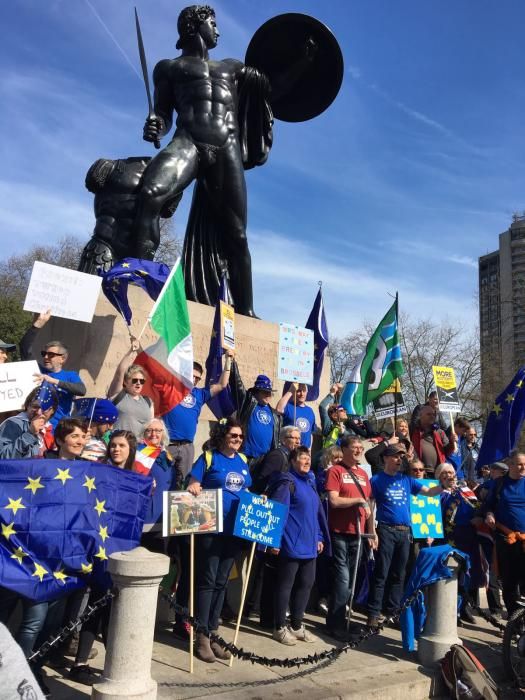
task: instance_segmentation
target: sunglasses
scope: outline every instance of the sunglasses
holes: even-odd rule
[[[202,378],[202,376],[193,375],[193,378],[194,382],[199,382]]]
[[[423,472],[426,470],[423,468],[412,468],[411,471],[414,472]]]
[[[133,378],[130,381],[132,382],[130,383],[144,385],[146,380],[145,379]]]
[[[63,353],[50,352],[48,351],[42,350],[40,354],[41,354],[42,358],[50,357],[51,359],[55,357],[63,356]]]
[[[243,439],[243,434],[241,433],[230,433],[226,436],[232,439]]]

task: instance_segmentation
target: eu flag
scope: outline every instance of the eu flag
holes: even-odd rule
[[[122,314],[129,326],[131,322],[132,313],[127,296],[129,283],[142,287],[152,299],[156,300],[170,272],[170,268],[163,263],[140,259],[130,258],[125,258],[112,267],[108,272],[102,274],[102,290],[112,305]]]
[[[312,385],[308,386],[306,401],[314,401],[318,399],[320,390],[319,386],[324,362],[325,351],[328,346],[329,340],[328,331],[321,288],[319,290],[313,306],[304,328],[314,331],[314,356],[313,379]],[[290,383],[286,382],[283,389],[283,394],[289,390]]]
[[[507,458],[517,445],[525,415],[525,366],[520,369],[507,387],[496,399],[489,414],[477,462],[478,471],[482,466]]]
[[[218,300],[216,306],[208,356],[206,362],[206,387],[218,382],[222,371],[222,358],[225,350],[221,347],[220,308],[220,300],[229,304],[229,290],[226,278],[223,274],[220,286]],[[231,395],[231,388],[228,386],[208,402],[208,406],[218,420],[219,419],[230,416],[235,410]]]
[[[50,600],[89,583],[89,577],[94,576],[100,580],[107,576],[105,572],[108,557],[112,552],[132,549],[139,543],[152,485],[152,478],[98,463],[51,459],[0,460],[0,585],[36,601]]]

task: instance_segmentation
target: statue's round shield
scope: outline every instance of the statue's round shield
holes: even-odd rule
[[[334,100],[340,88],[343,76],[344,66],[341,50],[335,37],[325,25],[313,17],[298,13],[286,13],[274,17],[261,26],[253,36],[246,53],[245,64],[258,69],[267,76],[272,87],[271,105],[275,117],[284,121],[293,122],[306,121],[321,114]]]

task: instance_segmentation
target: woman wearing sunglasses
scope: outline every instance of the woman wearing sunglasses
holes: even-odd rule
[[[223,534],[201,534],[196,539],[196,587],[197,619],[207,633],[217,630],[229,576],[236,556],[241,552],[242,540],[232,536],[238,502],[238,493],[251,485],[251,479],[246,459],[238,455],[243,439],[243,432],[240,424],[236,419],[230,418],[214,427],[208,444],[208,459],[205,452],[192,467],[187,491],[196,496],[204,489],[222,489],[223,507]],[[210,643],[209,637],[204,633],[197,633],[196,650],[197,657],[206,662],[211,663],[217,659],[229,659],[230,654],[215,643]]]
[[[142,395],[146,378],[145,372],[141,366],[131,363],[138,351],[138,343],[134,341],[130,349],[120,362],[108,391],[108,397],[118,408],[119,414],[114,429],[131,431],[137,437],[143,434],[145,427],[154,417],[152,400]]]

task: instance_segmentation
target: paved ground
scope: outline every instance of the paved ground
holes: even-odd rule
[[[399,700],[416,700],[431,697],[442,697],[443,689],[434,679],[434,673],[418,665],[416,655],[403,652],[399,632],[391,628],[364,642],[361,648],[341,655],[336,661],[299,669],[267,668],[236,659],[231,670],[226,661],[206,664],[196,659],[193,676],[189,674],[189,654],[185,645],[173,637],[168,623],[159,623],[156,632],[151,675],[158,681],[158,698],[188,699],[209,697],[260,700],[271,698],[292,698],[302,696],[308,700],[348,699],[361,698]],[[320,638],[316,644],[299,643],[293,647],[285,647],[272,640],[269,633],[261,631],[255,623],[242,625],[238,645],[268,657],[302,656],[331,647],[333,641],[322,632],[321,618],[308,614],[307,625]],[[497,680],[502,679],[501,652],[501,639],[494,629],[479,618],[479,624],[466,626],[460,629],[460,636],[481,660]],[[82,700],[90,696],[90,688],[64,680],[57,671],[46,669],[54,700]],[[97,642],[98,655],[92,662],[92,667],[101,673],[104,656],[103,646]],[[502,699],[521,697],[519,693],[511,691],[502,681]],[[219,631],[225,639],[233,639],[233,626],[226,625]],[[365,620],[357,614],[356,620]]]

